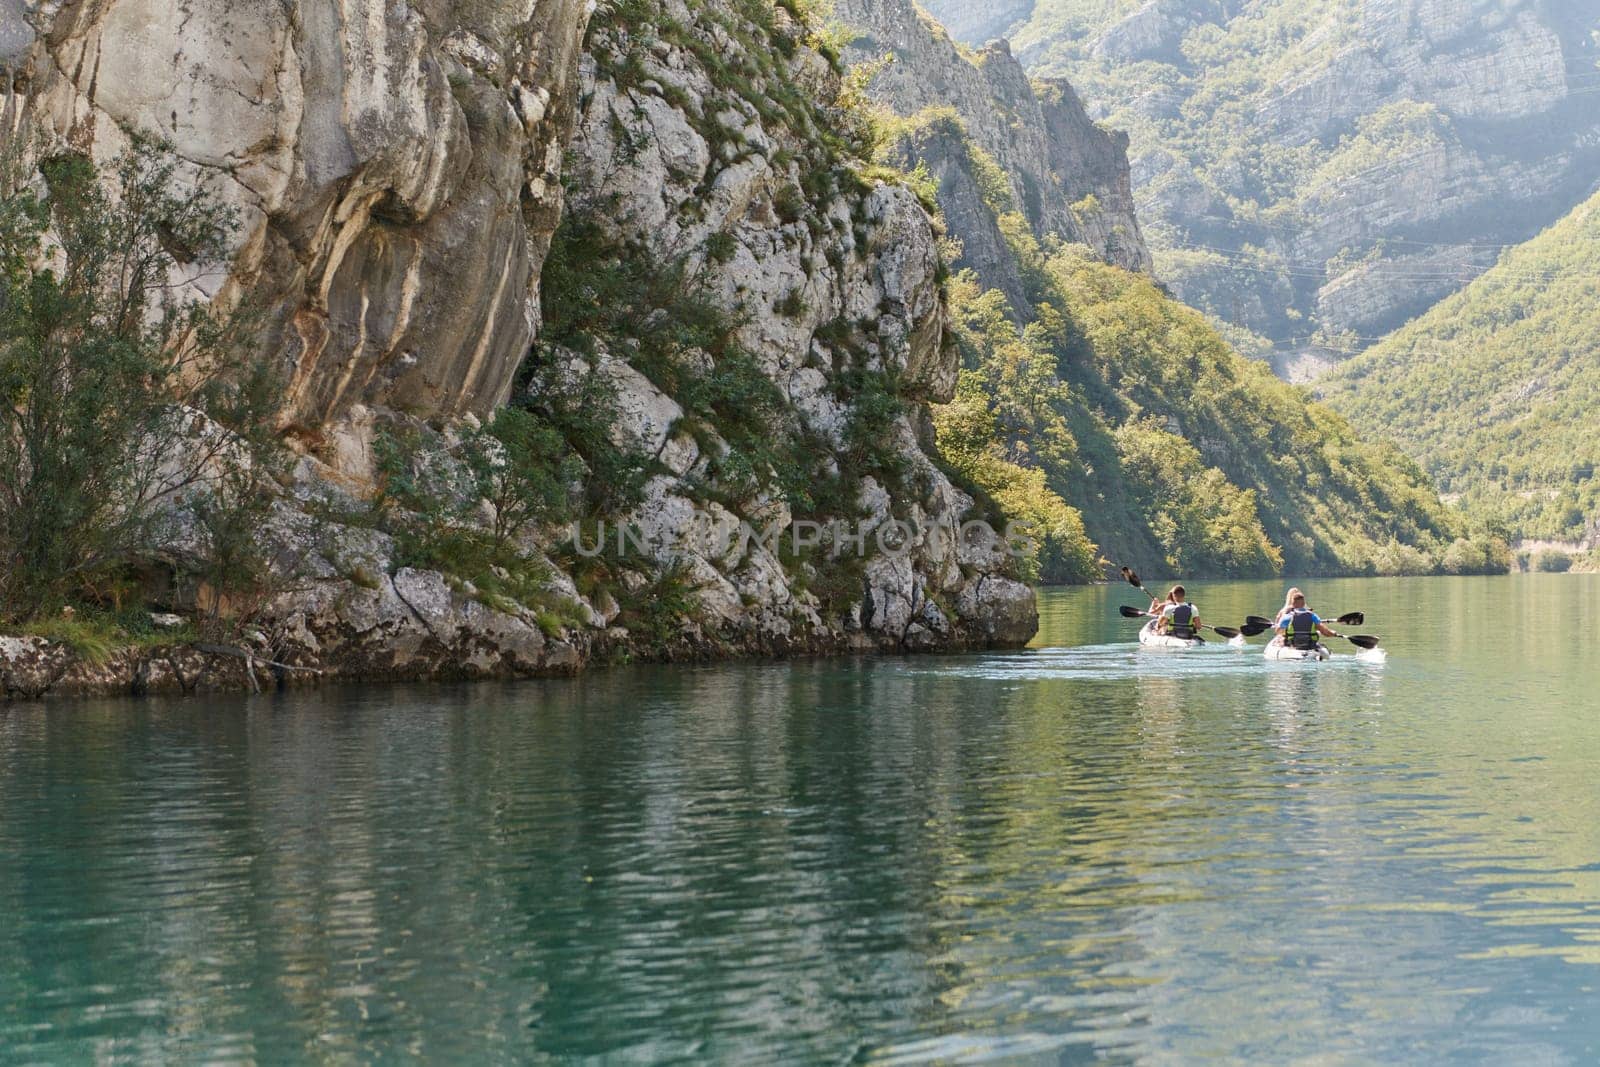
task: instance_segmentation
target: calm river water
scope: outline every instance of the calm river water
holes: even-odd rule
[[[582,1057],[641,1062],[1186,1062],[1199,1059],[1586,1063],[1600,1052],[1600,578],[1570,576],[1309,582],[1313,605],[1329,615],[1361,608],[1391,654],[1387,663],[1267,664],[1255,650],[1139,651],[1114,605],[1140,601],[1120,588],[1047,593],[1038,647],[1012,654],[604,671],[576,681],[469,687],[351,689],[244,699],[0,707],[0,1062],[505,1062]],[[1238,583],[1190,589],[1212,622],[1273,612],[1283,584]]]

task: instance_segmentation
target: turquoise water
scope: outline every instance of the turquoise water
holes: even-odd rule
[[[573,681],[483,687],[350,689],[212,701],[108,702],[0,708],[0,1062],[518,1062],[586,1057],[629,1062],[1188,1062],[1199,1059],[1592,1063],[1600,1053],[1600,646],[1580,623],[1600,594],[1595,577],[1533,577],[1308,583],[1314,605],[1329,615],[1361,608],[1391,654],[1386,663],[1266,664],[1257,650],[1139,651],[1114,605],[1141,601],[1114,588],[1048,593],[1039,647],[1010,654],[609,671]],[[1272,613],[1282,584],[1191,587],[1211,622]]]

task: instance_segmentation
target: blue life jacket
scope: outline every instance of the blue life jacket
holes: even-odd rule
[[[1196,635],[1193,623],[1195,609],[1191,604],[1185,603],[1176,606],[1167,617],[1168,623],[1167,633],[1171,636],[1186,639],[1193,639]]]
[[[1314,649],[1318,644],[1318,634],[1315,614],[1308,610],[1300,610],[1292,613],[1284,632],[1284,643],[1290,647],[1301,650]]]

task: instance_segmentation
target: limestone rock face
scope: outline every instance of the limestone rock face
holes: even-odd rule
[[[184,163],[183,180],[205,186],[239,213],[235,257],[198,288],[245,293],[272,313],[265,357],[281,361],[291,388],[285,422],[311,440],[320,440],[358,404],[438,416],[487,412],[503,401],[538,323],[538,273],[560,210],[562,150],[570,130],[577,56],[593,0],[490,0],[469,4],[324,0],[99,0],[65,3],[26,4],[27,43],[0,41],[19,63],[23,118],[46,152],[68,148],[106,161],[137,134],[169,140]]]
[[[715,79],[703,59],[705,42],[713,42],[722,63],[737,71],[759,68],[752,51],[778,49],[730,3],[711,0],[695,5],[662,4],[659,26],[597,26],[582,71],[582,109],[571,147],[571,211],[604,226],[610,239],[655,263],[684,262],[696,285],[738,322],[736,340],[789,400],[791,425],[772,427],[775,435],[803,430],[841,453],[828,462],[840,466],[856,399],[837,385],[851,374],[882,375],[911,408],[883,431],[908,472],[892,487],[866,476],[860,488],[861,522],[848,513],[834,516],[857,540],[844,550],[858,559],[858,587],[841,601],[823,602],[784,556],[794,534],[788,505],[773,495],[748,505],[708,497],[703,483],[715,480],[692,445],[670,432],[682,409],[636,369],[607,370],[627,432],[660,456],[682,448],[690,463],[669,463],[645,485],[645,501],[627,519],[654,558],[683,567],[702,609],[684,647],[720,643],[776,651],[811,648],[923,648],[1024,643],[1036,627],[1032,591],[1022,586],[1002,608],[968,596],[966,615],[952,607],[970,586],[1001,581],[1005,559],[962,557],[960,528],[974,505],[924,453],[916,426],[918,405],[952,398],[959,368],[956,350],[947,342],[937,239],[928,215],[908,188],[880,181],[820,180],[822,162],[801,118],[776,110],[774,87]],[[760,76],[792,80],[824,102],[839,90],[838,76],[810,49],[798,48],[783,71]],[[749,534],[782,530],[770,543]]]
[[[1124,61],[1157,58],[1172,58],[1176,53],[1185,33],[1203,20],[1192,0],[1148,0],[1144,4],[1118,21],[1095,41],[1092,51],[1097,58]]]
[[[1090,245],[1104,260],[1132,270],[1150,270],[1151,262],[1134,210],[1125,135],[1096,126],[1070,85],[1061,80],[1031,81],[1004,41],[991,41],[970,58],[910,0],[840,0],[834,16],[861,33],[847,51],[851,63],[891,61],[876,72],[869,89],[872,95],[897,113],[915,120],[903,164],[924,163],[940,184],[940,200],[951,228],[965,246],[960,266],[974,267],[989,285],[1002,289],[1019,310],[1027,307],[993,220],[994,205],[987,204],[960,131],[999,166],[1008,185],[1012,209],[1022,213],[1038,236],[1053,235]]]
[[[1421,254],[1396,256],[1362,263],[1341,272],[1333,281],[1320,288],[1317,295],[1318,320],[1333,332],[1367,335],[1387,323],[1409,319],[1472,280],[1477,274],[1493,265],[1497,257],[1492,250],[1470,245],[1454,245],[1431,249]],[[1409,279],[1411,284],[1404,286],[1395,285],[1396,274]]]
[[[46,641],[0,644],[0,696],[91,690],[181,691],[318,678],[483,678],[572,673],[594,658],[640,652],[637,613],[651,574],[672,573],[694,605],[664,638],[667,656],[1021,645],[1037,626],[1032,590],[1011,580],[1005,553],[970,546],[962,531],[975,506],[926,453],[926,405],[953,397],[960,359],[949,339],[935,226],[911,189],[880,178],[840,145],[839,74],[794,31],[779,42],[732,0],[661,0],[656,28],[614,22],[582,36],[589,9],[575,0],[386,3],[99,0],[31,12],[23,116],[49,144],[113,156],[133,130],[168,137],[188,165],[185,179],[205,183],[237,207],[244,224],[223,286],[269,304],[281,326],[268,352],[292,370],[287,429],[309,442],[257,537],[288,581],[256,615],[259,629],[246,648],[145,650],[91,670]],[[734,325],[734,342],[783,399],[771,433],[804,442],[822,475],[843,471],[866,446],[894,461],[848,483],[855,495],[816,517],[849,527],[846,564],[795,556],[790,499],[774,483],[754,494],[730,492],[718,465],[730,455],[729,436],[624,346],[541,344],[537,389],[600,380],[609,408],[604,430],[617,449],[643,459],[643,487],[631,512],[614,518],[649,569],[627,572],[619,588],[585,584],[559,529],[528,530],[519,546],[536,562],[548,611],[478,589],[469,579],[420,568],[396,538],[364,524],[376,426],[399,421],[445,447],[505,398],[541,321],[537,287],[566,194],[569,205],[633,255],[679,266]],[[865,446],[858,438],[863,405],[889,394],[896,401]],[[696,350],[682,358],[709,375],[723,354]],[[764,85],[727,77],[727,68],[761,68]]]

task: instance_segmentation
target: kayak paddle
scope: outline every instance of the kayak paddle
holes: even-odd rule
[[[1158,599],[1144,587],[1137,573],[1127,566],[1122,566],[1120,570],[1121,575],[1129,584],[1143,592],[1153,600]]]
[[[1241,631],[1230,627],[1214,626],[1203,624],[1198,629],[1214,632],[1226,639],[1230,639],[1240,636]],[[1149,613],[1137,608],[1123,604],[1118,610],[1122,617],[1130,619],[1155,617]]]
[[[1352,612],[1338,617],[1334,620],[1337,624],[1357,626],[1364,624],[1365,617],[1363,612]],[[1251,615],[1246,617],[1246,626],[1254,626],[1258,625],[1270,629],[1274,624],[1271,620],[1258,616]]]
[[[1380,642],[1380,638],[1366,635],[1346,635],[1337,633],[1332,636],[1346,640],[1357,647],[1366,650],[1371,650],[1377,648]]]

